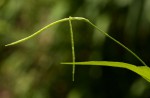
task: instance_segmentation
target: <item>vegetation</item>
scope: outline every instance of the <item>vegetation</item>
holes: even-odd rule
[[[150,61],[149,61],[150,56],[149,53],[150,47],[149,48],[150,34],[149,34],[149,22],[150,22],[149,16],[149,0],[0,0],[0,98],[149,98],[150,85],[149,85],[149,70]],[[23,39],[28,41],[13,46],[5,47],[5,45],[19,39]],[[51,24],[32,35],[35,31],[43,27],[45,24]],[[29,40],[27,40],[29,36],[32,37]],[[73,16],[73,17],[65,18],[64,17]],[[33,38],[37,33],[39,35]],[[74,16],[80,16],[75,18]],[[71,38],[71,44],[70,44],[70,38]],[[70,64],[65,66],[64,64]],[[73,64],[73,67],[69,66]],[[86,65],[92,65],[87,67]],[[114,67],[120,67],[115,69]],[[27,36],[27,39],[24,39]],[[136,52],[134,53],[131,50]],[[140,56],[143,60],[140,59]],[[71,80],[74,79],[74,82]],[[71,37],[69,32],[71,33]]]
[[[44,27],[38,31],[31,35],[27,37],[22,39],[15,42],[13,42],[9,44],[8,44],[4,46],[9,46],[17,44],[29,39],[40,33],[44,30],[58,23],[59,23],[69,20],[70,31],[71,35],[72,53],[72,57],[73,61],[72,63],[61,63],[64,64],[73,64],[73,72],[72,70],[73,76],[73,82],[74,80],[75,68],[75,64],[84,65],[97,65],[110,66],[115,67],[126,68],[134,72],[135,72],[140,75],[148,81],[150,82],[150,68],[146,65],[144,61],[143,61],[133,52],[128,48],[118,41],[100,29],[95,25],[92,23],[87,19],[80,17],[70,17],[68,18],[62,19],[55,22],[51,23],[48,25]],[[75,56],[74,43],[73,33],[71,20],[82,20],[90,24],[101,32],[114,41],[120,45],[136,57],[144,66],[137,67],[137,66],[125,63],[117,62],[102,61],[82,62],[77,62],[76,64],[75,60]]]

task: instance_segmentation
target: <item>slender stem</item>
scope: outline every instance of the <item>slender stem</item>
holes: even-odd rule
[[[75,55],[74,42],[73,32],[71,20],[72,17],[69,17],[69,22],[70,30],[71,38],[72,52],[72,58],[73,62],[72,75],[72,81],[74,81],[75,71]]]
[[[121,46],[129,52],[135,57],[145,66],[147,66],[145,62],[136,54],[131,50],[123,44],[114,38],[112,37],[108,34],[102,30],[100,29],[95,25],[87,19],[84,19],[84,20],[95,28],[102,33],[115,42]]]
[[[82,20],[85,18],[79,17],[70,17],[72,18],[67,18],[61,19],[52,23],[49,24],[44,27],[31,35],[19,40],[6,45],[4,46],[9,46],[13,45],[18,44],[27,40],[39,34],[43,31],[54,25],[64,22],[70,20]]]
[[[95,25],[87,19],[82,17],[71,17],[62,19],[59,20],[49,24],[36,32],[29,36],[19,40],[6,45],[4,46],[8,46],[18,44],[31,38],[34,37],[34,36],[39,34],[46,29],[50,27],[59,23],[67,21],[76,20],[84,21],[88,23],[102,33],[115,42],[124,48],[139,60],[143,65],[147,66],[145,62],[136,54],[124,45],[117,40],[112,37],[108,34],[100,29]]]

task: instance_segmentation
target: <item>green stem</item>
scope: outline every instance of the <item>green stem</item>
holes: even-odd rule
[[[61,19],[52,23],[49,24],[44,27],[36,32],[29,36],[19,40],[6,45],[4,46],[9,46],[13,45],[18,44],[27,40],[39,34],[43,31],[49,28],[54,25],[64,22],[70,20],[84,20],[84,18],[80,17],[70,17],[72,18],[67,18]]]
[[[71,20],[72,17],[69,17],[69,22],[70,30],[71,38],[72,52],[72,57],[73,63],[72,76],[72,81],[74,81],[75,71],[75,55],[74,42],[73,32]]]
[[[136,54],[131,50],[123,44],[114,38],[110,36],[110,35],[100,29],[95,25],[87,19],[84,19],[84,20],[95,28],[102,33],[115,42],[121,46],[129,52],[135,57],[145,66],[147,66],[145,62]]]
[[[112,37],[108,34],[100,29],[95,25],[87,19],[86,19],[82,17],[68,17],[70,18],[65,18],[54,22],[49,24],[36,32],[29,36],[17,41],[11,43],[4,46],[8,46],[18,44],[31,38],[39,34],[46,29],[50,27],[59,23],[66,22],[64,21],[69,21],[70,29],[71,37],[72,51],[73,65],[73,72],[72,70],[73,76],[73,82],[74,80],[75,66],[74,61],[75,63],[75,56],[74,45],[73,32],[72,27],[71,20],[75,20],[84,21],[88,23],[102,33],[115,42],[124,48],[139,60],[143,65],[147,66],[145,62],[137,55],[124,45],[117,40]]]

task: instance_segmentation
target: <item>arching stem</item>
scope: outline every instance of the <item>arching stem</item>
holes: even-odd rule
[[[74,41],[73,34],[72,25],[71,21],[74,20],[84,21],[86,22],[95,28],[100,32],[102,33],[115,42],[121,46],[129,52],[140,61],[143,65],[147,66],[145,62],[136,54],[124,45],[114,38],[112,37],[108,34],[100,29],[95,25],[87,19],[82,17],[71,17],[62,19],[59,20],[49,24],[36,32],[29,36],[19,40],[6,45],[4,46],[9,46],[13,45],[18,44],[31,38],[39,34],[46,29],[49,28],[54,25],[67,21],[69,21],[70,30],[71,38],[72,52],[73,67],[72,76],[73,76],[72,79],[74,82],[75,67],[75,54],[74,45]]]

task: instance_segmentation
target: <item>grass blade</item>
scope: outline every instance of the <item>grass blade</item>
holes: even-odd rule
[[[130,64],[122,62],[118,62],[108,61],[87,61],[83,62],[74,62],[76,63],[70,62],[64,62],[60,64],[68,64],[83,65],[93,65],[97,66],[95,65],[100,66],[106,66],[113,67],[124,68],[132,71],[138,74],[148,81],[149,83],[150,81],[150,67],[146,66],[137,66]]]

